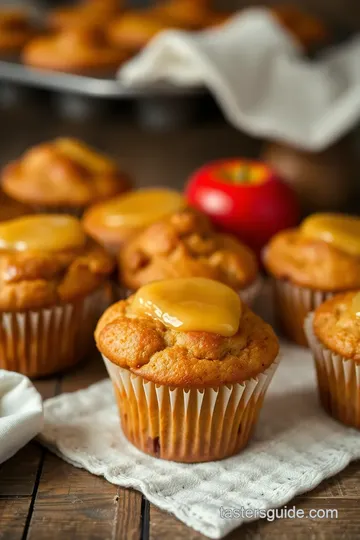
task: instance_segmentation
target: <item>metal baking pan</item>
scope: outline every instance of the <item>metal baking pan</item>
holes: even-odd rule
[[[16,59],[11,61],[0,60],[0,100],[4,95],[7,102],[13,102],[24,98],[24,93],[18,89],[28,88],[39,89],[55,92],[55,104],[62,114],[68,117],[80,119],[91,117],[100,113],[103,109],[105,101],[116,100],[133,100],[136,120],[143,127],[153,130],[170,130],[188,124],[195,117],[199,101],[198,97],[205,94],[206,90],[202,87],[181,87],[165,82],[147,87],[129,88],[123,85],[113,76],[104,77],[79,75],[27,67]]]

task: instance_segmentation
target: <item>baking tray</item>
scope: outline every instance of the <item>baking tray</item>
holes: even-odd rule
[[[104,102],[112,100],[133,100],[135,116],[138,123],[144,127],[155,130],[164,130],[176,128],[189,123],[195,116],[199,101],[198,97],[205,94],[206,90],[202,87],[182,87],[165,82],[147,87],[129,88],[123,85],[114,76],[87,76],[32,68],[25,66],[16,59],[0,60],[0,77],[1,85],[0,100],[7,102],[13,102],[24,99],[24,94],[18,89],[31,88],[51,91],[55,93],[55,104],[62,114],[68,117],[82,119],[101,113]]]

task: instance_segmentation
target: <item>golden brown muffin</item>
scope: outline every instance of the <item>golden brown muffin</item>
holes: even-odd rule
[[[98,287],[112,270],[114,265],[111,257],[98,245],[92,240],[86,238],[76,217],[62,215],[45,214],[23,217],[0,224],[0,310],[9,311],[30,310],[73,301],[90,293]],[[64,236],[62,230],[65,226],[71,228],[70,248],[58,249]],[[76,246],[72,247],[72,239],[75,234]],[[17,232],[21,226],[21,234]]]
[[[160,458],[186,462],[197,462],[221,459],[238,452],[247,444],[261,407],[266,389],[277,365],[278,341],[272,329],[246,307],[232,289],[218,282],[201,278],[162,281],[143,287],[133,296],[110,307],[99,321],[95,334],[96,341],[112,380],[119,407],[123,431],[129,440],[142,451]],[[231,332],[212,332],[212,328],[220,330],[219,322],[232,321]],[[210,315],[207,319],[208,331],[202,331],[204,314]],[[240,399],[244,392],[248,392],[248,400]],[[185,332],[178,323],[187,324]]]
[[[216,387],[223,384],[240,383],[256,376],[270,366],[278,352],[278,343],[273,330],[243,303],[243,313],[238,333],[231,337],[205,332],[180,332],[175,329],[166,328],[162,322],[153,320],[149,317],[138,318],[131,308],[134,296],[113,304],[100,319],[96,331],[96,341],[101,352],[110,360],[121,367],[128,369],[133,373],[157,384],[164,384],[173,387]]]
[[[314,312],[313,329],[315,334],[318,339],[324,346],[342,357],[354,360],[358,364],[360,364],[360,316],[355,313],[354,302],[357,292],[341,293],[321,304]]]
[[[319,213],[311,216],[302,223],[299,228],[280,232],[271,240],[264,253],[264,265],[274,279],[275,302],[280,322],[287,336],[301,345],[308,345],[303,329],[304,319],[308,313],[337,292],[355,289],[360,287],[360,219],[340,214],[323,214]]]
[[[317,290],[333,292],[338,291],[355,289],[360,287],[360,251],[358,255],[349,253],[346,241],[335,243],[327,242],[324,237],[304,233],[304,229],[302,225],[298,229],[286,230],[279,233],[271,240],[264,254],[264,263],[269,272],[278,279],[287,280],[299,286]],[[317,214],[321,216],[326,214]]]
[[[32,39],[25,47],[22,52],[22,59],[25,64],[36,68],[73,73],[99,75],[112,72],[118,68],[128,57],[125,52],[113,46],[107,39],[104,32],[99,29],[90,28],[86,27],[65,29],[57,33],[39,37]]]
[[[160,32],[167,29],[169,25],[150,13],[150,11],[140,10],[136,11],[130,11],[120,16],[110,23],[108,30],[109,41],[132,54],[139,52],[152,38]]]
[[[94,205],[87,210],[83,218],[83,226],[87,233],[112,253],[117,254],[122,246],[132,237],[150,224],[166,216],[184,208],[187,204],[185,198],[178,192],[165,188],[150,188],[133,191]]]
[[[215,232],[207,217],[191,209],[185,209],[151,225],[124,246],[119,255],[119,280],[127,287],[134,290],[150,282],[165,279],[183,277],[205,277],[220,281],[237,290],[245,288],[252,284],[256,279],[258,274],[258,267],[255,255],[249,248],[236,239],[228,235]]]
[[[18,9],[14,9],[0,8],[0,54],[10,54],[19,52],[24,45],[32,37],[33,32],[28,15],[25,11]]]
[[[83,357],[91,343],[91,333],[101,305],[105,302],[104,284],[113,267],[113,261],[100,246],[86,238],[79,221],[72,217],[63,215],[33,215],[0,223],[0,368],[17,371],[32,377],[49,374],[72,366]]]
[[[50,142],[41,144],[32,148],[17,160],[7,165],[2,172],[2,185],[5,192],[15,199],[36,207],[55,208],[60,211],[63,206],[66,212],[72,209],[77,213],[92,203],[103,200],[127,190],[130,184],[127,175],[119,169],[115,162],[75,139],[65,138],[60,138]]]
[[[332,416],[345,424],[360,429],[360,409],[359,405],[360,391],[359,369],[360,359],[360,292],[341,293],[328,300],[321,305],[311,314],[307,318],[305,322],[305,328],[310,347],[313,353],[316,368],[319,394],[320,400],[325,410]]]
[[[108,22],[119,12],[123,2],[119,0],[86,0],[74,6],[62,7],[53,10],[49,12],[47,22],[50,27],[57,30],[62,30],[71,28],[90,27],[101,27]]]

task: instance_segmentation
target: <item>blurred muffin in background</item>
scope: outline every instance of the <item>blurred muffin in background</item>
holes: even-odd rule
[[[5,55],[18,53],[27,42],[34,35],[34,30],[32,27],[29,16],[25,10],[4,7],[0,7],[0,55]]]
[[[22,59],[24,64],[37,68],[65,72],[98,75],[111,73],[117,69],[127,58],[127,54],[123,51],[112,45],[107,39],[106,35],[101,30],[84,26],[85,27],[69,29],[57,33],[39,37],[32,39],[24,48],[22,52]]]
[[[1,282],[0,299],[0,368],[19,372],[31,377],[48,375],[72,366],[83,358],[92,342],[92,334],[99,312],[99,305],[104,306],[104,287],[107,277],[113,269],[113,260],[100,246],[86,237],[78,220],[72,216],[48,214],[21,217],[0,224],[0,278]]]
[[[92,206],[85,212],[83,219],[83,226],[87,233],[112,253],[117,254],[122,246],[132,237],[151,224],[186,207],[187,203],[182,194],[168,188],[149,188],[129,192]]]
[[[1,175],[2,187],[8,195],[18,201],[28,205],[40,212],[54,212],[69,213],[77,216],[81,215],[86,207],[94,203],[111,197],[128,190],[130,186],[129,178],[112,159],[99,153],[81,142],[70,138],[60,138],[50,142],[43,143],[26,151],[23,156],[8,164],[3,170]]]
[[[118,256],[120,284],[131,291],[152,282],[166,279],[196,277],[203,277],[219,281],[229,286],[238,292],[244,301],[251,304],[258,293],[261,285],[261,281],[256,257],[252,250],[230,235],[217,233],[206,216],[195,210],[187,208],[176,212],[169,216],[150,225],[132,239],[128,241],[120,251]]]
[[[300,227],[283,231],[274,236],[265,250],[264,255],[264,265],[273,278],[276,310],[283,329],[288,337],[301,345],[308,345],[303,329],[304,320],[307,314],[327,299],[338,292],[355,290],[360,288],[360,217],[351,216],[340,214],[323,214],[319,213],[311,216],[304,220]]]
[[[49,12],[47,19],[48,26],[53,29],[58,30],[73,28],[78,28],[82,26],[93,27],[101,27],[113,18],[116,14],[120,12],[123,4],[120,0],[83,0],[81,3],[71,6],[57,8]]]
[[[152,14],[151,10],[139,10],[137,11],[129,11],[115,19],[109,24],[108,31],[109,41],[115,45],[127,51],[131,54],[135,54],[141,50],[149,41],[161,31],[167,29],[169,25]]]

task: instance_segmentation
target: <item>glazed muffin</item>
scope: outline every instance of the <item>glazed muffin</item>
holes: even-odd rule
[[[120,16],[109,24],[108,33],[109,41],[115,45],[126,51],[130,54],[135,54],[141,50],[148,42],[160,32],[167,29],[169,25],[155,16],[149,11],[141,10],[136,11],[130,11]]]
[[[72,366],[84,357],[92,341],[91,336],[99,311],[99,304],[104,302],[104,284],[113,267],[113,262],[110,256],[92,240],[87,239],[78,220],[70,216],[51,214],[28,216],[5,222],[0,225],[0,368],[20,372],[31,377],[48,375]]]
[[[19,9],[1,8],[0,11],[0,55],[4,55],[18,53],[25,44],[33,35],[33,31],[28,14],[24,11]]]
[[[119,12],[123,2],[116,0],[86,0],[74,6],[61,7],[50,11],[47,18],[47,22],[50,27],[56,30],[60,30],[84,27],[100,27],[108,22]]]
[[[111,197],[127,190],[130,185],[128,177],[110,158],[99,153],[77,140],[68,138],[60,138],[50,142],[46,142],[32,148],[19,158],[5,167],[2,172],[2,188],[11,197],[23,203],[30,205],[38,211],[69,213],[80,217],[85,208],[91,204]]]
[[[259,292],[260,282],[257,260],[254,253],[246,246],[232,236],[216,232],[207,217],[192,209],[183,209],[151,225],[132,239],[128,241],[118,255],[119,271],[119,282],[128,289],[135,290],[142,286],[155,281],[167,279],[191,277],[202,277],[220,281],[239,292],[244,301],[251,303]]]
[[[92,75],[104,75],[114,72],[128,57],[127,53],[109,43],[104,32],[100,29],[84,27],[65,29],[56,33],[38,37],[31,40],[22,51],[22,60],[24,64],[35,68],[72,73]]]
[[[340,294],[328,300],[317,308],[314,313],[309,314],[305,322],[305,328],[309,343],[314,355],[320,400],[325,410],[336,419],[346,424],[360,429],[360,292],[350,292]]]
[[[112,253],[117,254],[122,246],[133,236],[152,223],[186,207],[186,200],[179,192],[166,188],[148,188],[127,193],[90,207],[83,216],[83,225],[86,232]]]
[[[102,354],[115,390],[123,432],[130,442],[142,451],[159,458],[183,462],[198,462],[222,459],[238,452],[247,444],[261,408],[265,393],[277,365],[278,342],[273,330],[250,310],[233,290],[218,282],[202,278],[191,278],[158,282],[144,286],[135,295],[109,307],[98,323],[95,335],[98,348]]]
[[[278,315],[283,328],[288,337],[302,345],[306,345],[307,341],[303,329],[304,317],[328,298],[341,291],[348,291],[360,288],[360,218],[339,214],[320,214],[313,214],[303,222],[299,228],[284,231],[274,236],[264,253],[264,265],[274,279],[275,301]]]

